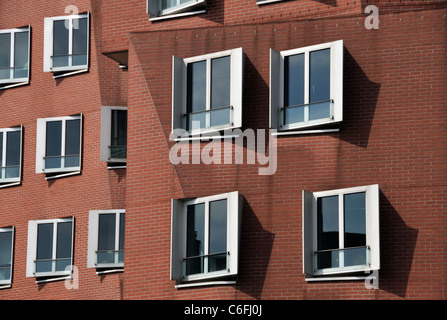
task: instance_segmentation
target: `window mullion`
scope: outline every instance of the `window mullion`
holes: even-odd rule
[[[119,250],[119,240],[120,220],[120,213],[118,212],[119,213],[115,213],[115,248],[113,249],[118,250]],[[114,255],[114,263],[118,263],[119,252],[115,250]]]

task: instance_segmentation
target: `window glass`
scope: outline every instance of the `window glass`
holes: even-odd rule
[[[285,57],[284,66],[284,90],[284,106],[287,107],[301,105],[305,103],[304,93],[305,81],[304,75],[305,73],[305,54],[296,54],[298,55],[287,56]],[[305,121],[304,114],[304,106],[286,109],[284,123],[293,123]]]
[[[110,214],[99,214],[99,222],[98,245],[98,250],[115,250],[115,241],[116,219],[116,214],[112,213]]]
[[[209,203],[209,254],[218,253],[224,253],[217,255],[211,255],[209,259],[209,271],[215,271],[222,270],[226,269],[227,262],[226,264],[227,238],[227,199],[222,199],[224,200],[213,201]]]
[[[205,247],[204,249],[205,233],[205,203],[193,205],[188,205],[187,208],[187,257],[198,257],[196,258],[192,258],[187,260],[186,267],[186,274],[189,275],[190,274],[203,273],[203,258]]]
[[[52,267],[52,262],[50,261],[53,257],[52,258],[53,244],[53,223],[48,223],[44,224],[39,224],[37,231],[37,247],[36,260],[42,260],[37,262],[36,263],[36,272],[40,272],[51,271]]]
[[[161,1],[162,5],[162,8],[163,10],[171,8],[188,2],[191,2],[191,0],[163,0]]]
[[[206,110],[206,61],[197,62],[188,64],[187,71],[187,113],[191,113]],[[206,113],[202,113],[194,114],[188,116],[188,130],[194,127],[197,128],[197,123],[192,122],[199,122],[198,128],[202,128],[206,126]]]
[[[61,168],[61,158],[62,126],[62,121],[48,121],[46,124],[46,150],[45,167],[46,169],[53,168]]]
[[[29,32],[16,32],[15,35],[15,39],[14,62],[14,78],[24,78],[28,77],[28,55],[29,47],[28,49],[29,43]]]
[[[85,65],[87,64],[87,54],[88,48],[87,50],[88,43],[87,45],[88,23],[88,18],[83,18],[81,19],[73,19],[73,59],[72,66]]]
[[[339,238],[338,205],[338,196],[331,196],[327,197],[318,198],[317,205],[317,222],[318,226],[317,230],[318,242],[317,244],[318,250],[339,249]],[[338,267],[339,264],[337,252],[328,251],[318,253],[318,269],[334,267]]]
[[[80,165],[80,119],[74,120],[67,120],[66,123],[65,149],[65,167],[76,167]]]
[[[9,79],[10,77],[10,68],[9,70],[11,63],[11,34],[9,33],[3,33],[5,34],[0,34],[0,80],[5,79]]]
[[[56,258],[58,259],[56,262],[56,271],[64,271],[67,266],[71,264],[72,235],[72,222],[62,222],[57,225],[58,230],[57,231],[57,235]]]
[[[69,33],[68,24],[69,24],[67,20],[55,20],[54,23],[53,49],[53,67],[64,67],[69,65]]]
[[[21,131],[12,131],[7,133],[6,157],[6,178],[10,178],[19,177],[20,165],[20,149]]]
[[[365,192],[349,194],[344,195],[344,247],[351,247],[366,246],[366,220],[365,197]]]
[[[127,110],[112,110],[111,115],[111,135],[110,158],[126,159],[127,155],[126,153],[127,139]]]
[[[211,60],[211,108],[217,108],[221,107],[230,106],[230,56],[223,57],[217,58]]]
[[[330,99],[330,48],[322,50],[314,51],[310,52],[310,63],[309,96],[309,103],[324,101]],[[309,111],[309,120],[312,120],[324,118],[329,118],[331,114],[330,109],[330,103],[326,101],[322,103],[312,104]]]
[[[7,280],[11,279],[11,274],[10,270],[12,258],[11,256],[12,244],[12,232],[0,232],[0,281],[3,280]]]
[[[120,219],[119,236],[119,250],[124,250],[124,244],[125,226],[125,213],[120,213]]]

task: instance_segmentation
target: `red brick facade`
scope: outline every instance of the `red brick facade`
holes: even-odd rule
[[[254,0],[207,0],[206,13],[150,22],[145,0],[69,1],[19,1],[1,0],[0,5],[0,30],[31,25],[30,85],[0,91],[0,128],[24,125],[21,185],[0,189],[0,228],[15,226],[12,287],[0,290],[0,299],[357,299],[446,299],[446,257],[447,145],[445,141],[447,118],[445,111],[447,72],[446,14],[447,1],[317,0],[282,1],[260,5]],[[277,145],[277,171],[272,175],[258,175],[259,164],[172,164],[169,159],[172,110],[172,56],[185,58],[242,47],[245,56],[242,129],[269,129],[270,48],[279,51],[344,40],[343,118],[338,132],[277,136]],[[363,280],[306,281],[303,268],[302,190],[319,191],[369,185],[378,184],[380,189],[380,268],[378,289],[367,289]],[[171,278],[171,199],[194,198],[224,193],[238,191],[243,197],[238,276],[235,284],[177,288]],[[37,284],[34,278],[25,277],[27,253],[28,221],[59,218],[75,216],[73,263],[79,271],[79,288],[67,290],[65,280]],[[90,11],[90,72],[57,79],[43,72],[43,18],[64,15],[67,5],[76,5],[80,12]],[[80,175],[50,180],[35,172],[36,119],[71,115],[83,113],[82,170]],[[87,251],[89,210],[126,209],[125,258],[124,272],[99,275],[87,267]],[[101,106],[128,106],[128,148],[126,169],[107,169],[107,164],[100,161]],[[380,29],[366,29],[364,9],[372,3],[379,9]],[[107,57],[111,53],[128,50],[128,69],[120,69],[117,62]]]

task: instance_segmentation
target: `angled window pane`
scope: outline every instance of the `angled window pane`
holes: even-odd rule
[[[12,231],[10,232],[0,232],[0,281],[5,280],[11,280],[11,269],[12,257],[11,253],[12,247]]]
[[[230,106],[230,64],[231,60],[229,55],[224,57],[216,58],[211,60],[211,108],[217,108],[226,106]]]
[[[125,226],[125,213],[120,213],[120,218],[119,235],[119,250],[124,250]]]
[[[9,79],[10,79],[10,69],[9,69],[11,65],[11,35],[10,33],[6,33],[4,34],[0,34],[0,80]]]
[[[206,61],[201,61],[197,62],[188,64],[187,69],[187,111],[188,113],[206,110]]]
[[[366,246],[366,223],[365,192],[349,194],[344,195],[344,248],[353,247]]]
[[[65,167],[76,167],[80,165],[80,119],[74,120],[67,120],[66,123],[65,149]]]
[[[65,67],[69,65],[69,28],[68,30],[69,20],[58,20],[54,22],[53,29],[54,34],[53,35],[53,68],[60,67]]]
[[[20,165],[20,155],[21,131],[12,131],[7,133],[6,157],[6,168],[5,172],[6,178],[12,178],[19,177]]]
[[[203,258],[205,247],[204,249],[205,231],[205,204],[201,203],[203,204],[189,205],[187,207],[187,237],[186,241],[187,249],[187,257],[198,257],[196,258],[186,260],[186,275],[192,274],[203,273]]]
[[[224,253],[219,255],[211,255],[209,258],[209,272],[215,271],[222,270],[226,269],[227,265],[226,257],[227,245],[227,199],[222,199],[224,200],[213,201],[209,203],[209,254],[218,253]]]
[[[88,18],[82,18],[80,19],[73,19],[73,60],[72,65],[74,66],[83,65],[87,64],[88,41],[87,43],[88,36],[87,38],[88,32]]]
[[[310,52],[310,68],[309,91],[310,103],[324,101],[330,99],[330,49],[326,49]],[[309,120],[312,120],[330,117],[330,104],[326,102],[326,103],[316,104],[310,105],[309,116]]]
[[[304,77],[305,59],[305,54],[296,54],[298,55],[286,56],[284,62],[284,106],[287,107],[296,106],[294,107],[285,109],[285,115],[284,123],[286,124],[302,122],[305,120],[304,115],[304,106],[299,106],[305,104],[304,95],[304,85],[305,81]]]
[[[52,259],[53,245],[53,223],[44,223],[38,225],[37,236],[37,252],[36,256],[37,260],[46,259]]]
[[[111,115],[112,119],[111,120],[112,124],[111,125],[111,135],[110,158],[126,159],[127,155],[126,149],[127,143],[127,110],[112,110]]]
[[[71,265],[71,260],[72,238],[72,222],[63,222],[58,224],[56,250],[56,258],[57,260],[55,264],[55,271],[64,271],[67,266]]]
[[[46,150],[45,167],[46,169],[55,168],[61,168],[62,134],[62,121],[48,121],[46,124]]]
[[[28,57],[29,47],[28,49],[29,43],[29,32],[16,32],[15,35],[15,39],[14,62],[14,78],[28,78],[28,67],[29,63],[28,61],[29,55]]]
[[[112,213],[110,214],[100,214],[99,217],[98,245],[97,263],[114,263],[114,257],[116,229],[116,214]]]
[[[318,198],[317,203],[317,233],[318,241],[317,246],[318,250],[338,249],[339,245],[338,201],[338,196],[326,197]],[[326,251],[318,254],[318,260],[317,265],[319,269],[337,267],[339,266],[339,256],[337,251]]]

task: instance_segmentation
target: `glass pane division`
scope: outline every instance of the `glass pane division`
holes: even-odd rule
[[[9,280],[11,279],[11,270],[12,254],[11,256],[12,250],[12,231],[7,232],[0,232],[0,281]]]
[[[10,68],[11,66],[11,34],[9,33],[3,33],[5,34],[0,34],[0,80],[9,79],[11,78]]]
[[[322,251],[318,251],[314,253],[314,264],[317,270],[325,269],[338,268],[342,268],[360,266],[365,266],[369,264],[369,260],[370,252],[369,247],[366,246],[362,247],[350,248],[342,249],[328,250]]]

